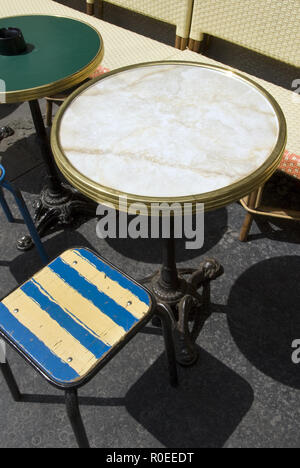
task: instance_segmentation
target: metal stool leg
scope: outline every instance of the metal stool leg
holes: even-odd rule
[[[8,205],[4,197],[3,191],[1,187],[0,188],[0,203],[7,218],[7,219],[9,222],[13,222],[14,220],[14,218]]]
[[[27,226],[31,236],[36,246],[40,256],[43,262],[47,264],[49,260],[36,229],[36,228],[27,207],[21,193],[18,189],[14,189],[14,194],[16,202],[21,213]]]
[[[79,448],[89,448],[89,444],[85,429],[82,420],[79,408],[78,402],[77,389],[69,389],[65,391],[65,398],[67,413],[78,444]]]
[[[162,324],[166,351],[168,363],[169,374],[170,380],[170,384],[175,387],[178,385],[178,379],[176,357],[174,343],[173,339],[172,324],[172,313],[165,304],[160,303],[157,306],[155,313],[161,320]]]
[[[21,401],[21,394],[19,390],[18,386],[13,375],[10,367],[7,361],[5,359],[5,362],[0,362],[0,369],[3,376],[9,389],[14,400],[14,401],[18,402]]]
[[[21,400],[21,395],[19,389],[6,358],[5,341],[0,338],[0,369],[3,376],[14,400],[15,401],[17,402]]]
[[[31,216],[26,205],[20,190],[14,187],[6,181],[3,182],[3,187],[10,191],[13,194],[14,198],[27,226],[31,236],[36,246],[42,261],[46,264],[48,263],[49,259],[45,251]]]

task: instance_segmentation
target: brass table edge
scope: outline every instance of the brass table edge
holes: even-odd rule
[[[186,203],[193,203],[192,212],[196,212],[196,203],[203,203],[206,211],[217,209],[240,199],[267,181],[276,170],[279,165],[286,146],[287,136],[287,125],[282,109],[272,95],[257,83],[240,73],[223,67],[190,61],[154,61],[126,66],[109,72],[86,83],[73,92],[62,105],[57,113],[53,123],[51,134],[51,145],[55,160],[59,168],[68,181],[82,193],[94,201],[105,205],[110,204],[119,210],[119,198],[127,197],[128,204],[137,203],[144,203],[148,208],[154,203],[178,203],[182,205]],[[243,81],[251,84],[266,97],[276,114],[278,120],[279,130],[276,144],[272,152],[263,165],[249,175],[230,185],[214,191],[182,197],[158,197],[140,196],[129,193],[121,192],[108,187],[102,186],[83,175],[70,163],[61,146],[59,134],[61,121],[65,111],[71,102],[86,89],[95,83],[115,74],[135,68],[151,66],[157,65],[176,65],[197,66],[221,71],[227,74],[236,76]]]
[[[3,103],[7,104],[28,101],[42,98],[48,95],[50,96],[58,93],[75,86],[83,81],[90,76],[90,75],[102,61],[104,54],[104,44],[103,39],[99,31],[94,26],[87,22],[73,17],[58,15],[34,14],[30,15],[17,15],[5,17],[0,19],[17,18],[31,16],[39,16],[60,18],[69,19],[80,22],[87,25],[96,32],[100,40],[100,47],[94,59],[83,68],[73,74],[52,83],[32,88],[29,88],[21,90],[5,92],[6,93],[0,92],[0,104]]]

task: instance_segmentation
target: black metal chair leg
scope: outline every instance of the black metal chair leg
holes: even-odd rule
[[[65,391],[65,398],[67,413],[78,444],[79,448],[89,448],[89,444],[85,429],[82,420],[79,408],[77,390],[75,389],[69,389]]]
[[[2,363],[1,361],[0,366],[0,368],[3,376],[9,389],[14,400],[14,401],[18,402],[21,401],[22,397],[17,384],[13,375],[10,367],[8,363],[9,362]]]
[[[162,324],[166,351],[167,356],[169,373],[170,379],[170,384],[175,388],[178,384],[178,379],[176,357],[173,337],[172,326],[172,311],[167,308],[169,307],[161,303],[157,305],[155,313],[161,320]]]

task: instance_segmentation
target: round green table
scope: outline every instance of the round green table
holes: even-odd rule
[[[78,197],[74,191],[61,185],[52,154],[39,104],[38,99],[58,93],[82,83],[95,70],[102,60],[104,52],[103,41],[99,32],[90,25],[84,22],[70,18],[41,15],[28,15],[4,18],[0,18],[0,28],[15,27],[21,29],[27,46],[26,50],[22,54],[12,56],[0,55],[0,103],[13,103],[29,101],[32,116],[44,160],[47,168],[48,178],[47,186],[42,192],[37,205],[36,219],[39,234],[43,235],[47,229],[57,223],[66,224],[72,219],[74,211],[82,211],[86,214],[93,209],[82,197]],[[18,248],[25,250],[31,247],[31,241],[26,235],[18,243]]]

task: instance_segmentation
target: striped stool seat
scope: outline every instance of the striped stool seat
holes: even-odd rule
[[[65,392],[66,409],[79,447],[88,448],[89,444],[79,409],[77,389],[91,379],[154,315],[158,315],[162,321],[171,385],[177,386],[177,374],[175,354],[172,332],[171,312],[166,305],[156,303],[151,293],[108,262],[88,249],[82,248],[75,248],[66,251],[50,263],[0,302],[0,336],[11,345],[45,378],[53,385]],[[0,354],[0,370],[16,402],[23,399],[5,356]]]
[[[18,348],[51,380],[59,385],[72,384],[86,378],[114,347],[118,345],[135,326],[149,314],[153,304],[149,293],[90,251],[81,248],[66,251],[7,297],[0,304],[0,329],[14,346]]]

